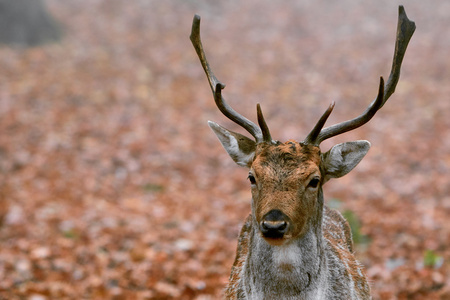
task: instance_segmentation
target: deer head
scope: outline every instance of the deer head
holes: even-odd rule
[[[271,245],[282,245],[293,239],[301,237],[310,227],[321,223],[323,204],[322,185],[330,179],[343,176],[352,170],[368,152],[371,144],[367,141],[354,141],[336,145],[323,154],[320,149],[320,143],[329,138],[357,128],[368,122],[385,103],[394,91],[399,78],[401,65],[408,42],[414,30],[402,31],[402,22],[409,22],[402,7],[400,7],[399,20],[395,50],[391,72],[387,84],[381,76],[377,97],[361,115],[355,118],[329,127],[323,128],[334,107],[333,102],[320,118],[306,138],[299,142],[292,140],[283,143],[272,139],[269,129],[264,118],[259,103],[257,107],[257,125],[238,113],[228,105],[222,95],[222,90],[225,86],[215,77],[207,61],[200,38],[200,17],[195,15],[190,38],[195,48],[208,79],[217,106],[224,115],[242,127],[252,135],[253,139],[227,129],[213,122],[207,122],[231,157],[238,165],[249,168],[249,178],[252,194],[252,217],[259,230],[261,236]]]

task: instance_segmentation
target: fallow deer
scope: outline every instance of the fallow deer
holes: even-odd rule
[[[391,72],[386,85],[381,77],[377,96],[364,113],[356,118],[322,129],[334,106],[333,102],[303,141],[299,142],[292,140],[283,143],[272,139],[259,104],[257,110],[258,125],[245,118],[229,106],[221,95],[224,85],[217,80],[206,59],[200,37],[200,17],[195,15],[190,37],[206,74],[217,106],[224,115],[245,129],[253,136],[254,140],[209,121],[209,125],[233,160],[239,165],[248,168],[252,195],[251,212],[241,230],[238,241],[237,253],[225,293],[226,299],[370,299],[370,288],[361,264],[354,258],[352,237],[349,225],[340,213],[324,205],[322,187],[330,178],[338,178],[350,172],[368,152],[371,144],[367,141],[354,141],[336,145],[323,154],[320,149],[320,142],[337,135],[355,129],[368,122],[383,105],[394,91],[400,75],[401,64],[409,41],[415,31],[415,24],[407,18],[404,8],[400,5],[395,50]]]

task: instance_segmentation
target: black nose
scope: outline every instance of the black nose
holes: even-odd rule
[[[282,238],[287,231],[288,228],[287,217],[284,213],[279,210],[272,210],[264,216],[260,224],[260,230],[264,237],[277,239]]]

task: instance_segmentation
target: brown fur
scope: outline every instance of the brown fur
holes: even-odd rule
[[[235,260],[233,264],[230,276],[229,282],[226,289],[225,294],[226,299],[238,299],[240,298],[237,292],[238,290],[238,286],[242,271],[249,249],[250,236],[252,217],[250,214],[246,219],[244,224],[240,232],[236,254]]]
[[[299,143],[291,140],[283,144],[280,143],[276,145],[263,143],[257,146],[255,157],[251,167],[251,172],[257,181],[257,187],[252,189],[254,205],[254,212],[257,223],[261,222],[263,216],[270,211],[276,209],[280,210],[288,216],[292,227],[285,236],[285,240],[295,238],[303,233],[309,217],[317,207],[316,199],[317,197],[317,190],[314,195],[305,188],[311,175],[315,175],[320,176],[320,148],[311,145],[303,146]]]

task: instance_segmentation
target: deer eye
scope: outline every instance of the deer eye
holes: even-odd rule
[[[256,184],[256,180],[254,176],[251,174],[249,174],[248,178],[250,182],[252,185]]]
[[[320,178],[319,177],[315,177],[313,178],[312,178],[308,184],[308,187],[311,188],[317,188],[320,182]]]

